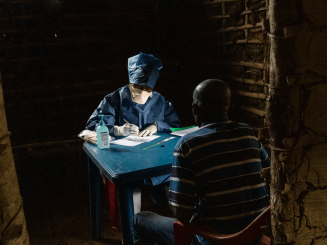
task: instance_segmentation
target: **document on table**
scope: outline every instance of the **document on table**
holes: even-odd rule
[[[112,141],[109,142],[112,144],[114,144],[126,146],[134,146],[147,142],[149,142],[161,136],[156,135],[152,135],[147,137],[131,136],[128,136],[121,139],[116,140]]]
[[[197,126],[195,127],[194,127],[183,130],[176,131],[171,133],[171,135],[174,135],[182,137],[183,136],[189,133],[191,133],[196,131],[200,128]]]

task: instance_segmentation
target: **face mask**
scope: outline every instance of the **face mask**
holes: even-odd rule
[[[140,89],[136,88],[133,87],[132,84],[129,84],[130,94],[131,92],[131,98],[133,102],[140,104],[145,104],[148,98],[152,95],[152,91],[150,92],[144,91]]]

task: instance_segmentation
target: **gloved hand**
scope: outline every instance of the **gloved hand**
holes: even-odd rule
[[[157,132],[158,128],[156,123],[153,124],[149,126],[138,134],[139,137],[143,137],[150,136],[153,134]]]
[[[114,132],[115,136],[120,136],[137,135],[139,132],[139,127],[133,124],[127,123],[126,123],[122,126],[114,126]]]

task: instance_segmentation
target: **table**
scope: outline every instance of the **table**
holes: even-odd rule
[[[134,213],[133,197],[132,193],[132,189],[142,186],[144,179],[169,174],[171,171],[171,166],[173,158],[173,149],[180,137],[177,137],[145,150],[142,149],[160,142],[165,139],[172,136],[167,133],[156,132],[160,137],[150,142],[144,143],[137,146],[131,147],[111,144],[109,149],[100,149],[96,146],[86,142],[83,144],[83,148],[87,155],[88,163],[88,170],[91,214],[92,240],[100,240],[100,225],[101,189],[101,182],[99,170],[113,183],[116,184],[124,245],[133,245],[134,243],[132,235],[131,226]]]

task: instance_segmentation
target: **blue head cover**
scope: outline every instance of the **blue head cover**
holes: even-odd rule
[[[144,85],[146,85],[153,89],[159,76],[159,71],[162,67],[162,63],[160,59],[155,58],[152,54],[145,54],[141,52],[140,54],[129,58],[128,61],[128,68],[129,82],[133,84]]]

